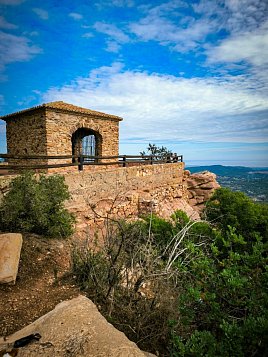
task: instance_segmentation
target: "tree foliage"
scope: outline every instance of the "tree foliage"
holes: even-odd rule
[[[241,234],[246,239],[250,240],[256,234],[261,235],[263,239],[268,240],[268,209],[267,205],[255,203],[242,192],[234,192],[227,188],[217,189],[211,199],[207,202],[205,214],[210,221],[214,223],[224,232],[228,231],[228,226],[236,228],[237,233]]]
[[[81,286],[98,305],[109,320],[122,330],[143,349],[165,356],[179,357],[183,356],[234,357],[268,355],[268,295],[267,212],[267,206],[256,205],[243,194],[220,189],[214,195],[208,203],[204,214],[210,221],[193,221],[182,211],[174,212],[169,221],[151,214],[136,222],[118,222],[118,229],[109,232],[103,249],[75,252],[73,269]],[[144,283],[148,288],[144,295],[140,295]]]
[[[213,236],[201,246],[195,246],[193,250],[193,258],[186,266],[181,259],[177,261],[179,270],[184,271],[182,282],[184,286],[183,292],[179,298],[180,323],[181,331],[173,334],[173,356],[261,356],[268,355],[268,291],[267,248],[267,207],[255,204],[242,193],[236,193],[226,189],[218,189],[207,204],[206,215],[214,223]]]
[[[31,232],[51,237],[65,237],[70,235],[73,231],[74,217],[65,209],[63,204],[69,197],[68,188],[64,181],[64,177],[59,175],[54,175],[48,176],[42,175],[37,179],[31,171],[17,177],[11,182],[9,192],[5,195],[0,207],[0,221],[1,229],[12,232]]]
[[[162,145],[161,147],[154,144],[149,143],[149,144],[147,148],[146,152],[144,151],[140,152],[141,155],[146,155],[159,156],[161,160],[167,157],[172,155],[172,151],[171,151]]]

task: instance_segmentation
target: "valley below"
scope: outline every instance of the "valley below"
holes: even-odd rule
[[[223,187],[227,187],[234,191],[239,191],[243,192],[252,199],[256,202],[261,202],[268,203],[268,168],[251,168],[247,167],[237,166],[207,165],[209,166],[190,166],[186,168],[192,173],[196,173],[199,172],[208,171],[212,172],[217,175],[217,180],[219,184]]]

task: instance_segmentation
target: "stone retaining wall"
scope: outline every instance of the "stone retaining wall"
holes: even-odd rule
[[[183,163],[151,165],[112,169],[108,168],[105,170],[93,172],[79,172],[69,173],[65,175],[65,180],[69,187],[72,198],[66,206],[78,216],[78,226],[81,228],[101,220],[106,216],[108,211],[113,216],[124,218],[132,218],[144,213],[152,210],[158,214],[161,209],[161,203],[174,200],[175,198],[180,199],[185,196],[183,184]]]
[[[66,207],[76,215],[77,219],[77,232],[83,232],[99,223],[103,223],[105,217],[110,216],[116,218],[129,218],[134,219],[143,214],[153,212],[163,217],[169,217],[177,209],[181,209],[194,219],[198,218],[204,204],[218,186],[215,175],[208,172],[191,175],[189,171],[184,171],[184,163],[172,163],[170,164],[147,165],[122,168],[105,168],[101,170],[67,172],[63,173],[71,194],[71,199],[66,203]],[[0,177],[0,198],[8,189],[8,184],[12,176]]]

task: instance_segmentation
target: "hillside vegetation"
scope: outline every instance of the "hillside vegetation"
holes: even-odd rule
[[[175,211],[168,220],[150,214],[132,222],[120,220],[107,216],[104,237],[91,236],[80,246],[76,245],[72,252],[71,275],[75,282],[98,307],[104,316],[144,350],[150,351],[162,356],[195,356],[222,357],[267,356],[268,352],[268,206],[264,204],[256,204],[242,192],[233,192],[226,188],[219,188],[207,203],[201,220],[193,221],[182,211]],[[5,229],[35,232],[50,237],[55,236],[64,237],[72,232],[73,217],[64,209],[63,203],[69,194],[63,178],[59,176],[40,177],[37,181],[32,174],[29,173],[12,181],[10,192],[5,196],[0,209],[1,224]],[[59,284],[57,263],[52,259],[55,284]],[[44,260],[50,257],[50,250],[43,255]],[[36,243],[39,237],[34,237]]]
[[[73,271],[79,284],[101,309],[102,313],[118,328],[122,330],[143,349],[158,352],[163,356],[263,356],[268,354],[268,289],[267,248],[268,206],[255,204],[242,193],[236,193],[224,188],[216,191],[207,204],[202,221],[193,222],[181,211],[175,212],[168,221],[152,215],[134,223],[120,222],[113,224],[107,220],[107,234],[103,249],[90,249],[86,247],[75,250],[73,256]]]

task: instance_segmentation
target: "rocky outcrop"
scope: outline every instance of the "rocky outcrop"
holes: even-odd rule
[[[155,356],[142,351],[121,332],[117,330],[110,324],[105,319],[98,311],[96,306],[90,300],[83,296],[80,296],[69,301],[65,301],[56,306],[55,309],[40,318],[33,323],[12,335],[4,341],[0,339],[0,351],[7,351],[12,350],[15,341],[29,335],[39,334],[41,338],[32,340],[32,342],[25,346],[17,349],[18,357],[26,356],[29,357],[67,357],[102,357],[106,356],[115,357],[138,357]]]
[[[205,204],[212,195],[215,190],[220,187],[220,186],[216,180],[216,175],[208,171],[203,172],[194,174],[190,174],[191,171],[185,170],[184,175],[185,179],[184,179],[188,194],[188,201],[190,205],[193,209],[199,213],[203,210]]]
[[[19,265],[20,255],[22,244],[22,235],[14,233],[9,233],[7,234],[0,234],[0,283],[6,283],[15,284],[16,279]]]

